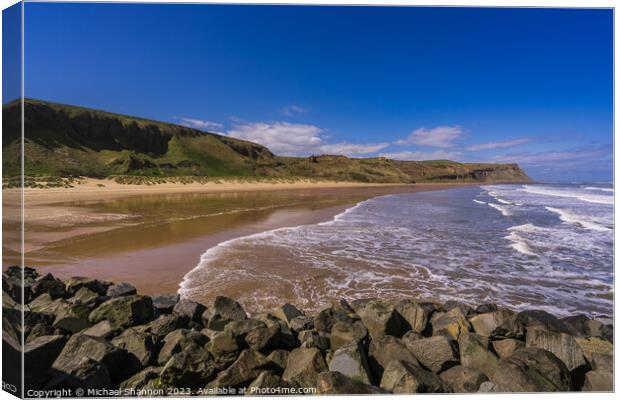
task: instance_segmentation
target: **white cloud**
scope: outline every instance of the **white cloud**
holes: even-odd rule
[[[383,149],[389,145],[389,143],[381,143],[359,144],[343,142],[338,143],[321,145],[320,149],[322,153],[330,154],[353,155],[360,155],[372,153],[376,152]]]
[[[531,142],[533,140],[529,138],[520,138],[522,139],[517,139],[505,141],[489,142],[471,145],[466,148],[467,150],[472,151],[478,151],[505,148],[513,147]]]
[[[411,132],[407,138],[396,141],[396,144],[404,146],[415,145],[419,145],[432,147],[447,148],[455,146],[455,141],[462,138],[465,135],[460,126],[439,126],[431,129],[423,128],[419,128]]]
[[[450,151],[439,150],[430,152],[416,151],[406,151],[387,153],[383,153],[378,156],[399,160],[413,160],[417,161],[428,160],[433,160],[446,159],[454,161],[460,158],[461,154],[460,152]]]
[[[218,129],[223,127],[223,124],[215,122],[197,119],[181,117],[180,120],[182,125],[192,128],[208,130],[211,129]]]
[[[387,147],[389,143],[367,143],[359,144],[346,142],[328,143],[324,135],[325,130],[314,125],[306,124],[297,124],[277,121],[275,122],[258,122],[237,124],[225,134],[229,136],[254,142],[264,145],[276,154],[285,155],[338,154],[353,156],[372,153]]]
[[[297,105],[292,105],[286,106],[281,109],[281,113],[287,116],[292,116],[296,114],[306,113],[310,111],[310,108]]]

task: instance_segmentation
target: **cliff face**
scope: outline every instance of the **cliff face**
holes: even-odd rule
[[[350,158],[342,156],[277,157],[262,145],[176,125],[84,108],[33,100],[25,100],[25,119],[25,174],[31,176],[80,176],[103,177],[113,175],[168,176],[305,178],[386,183],[439,182],[452,181],[475,182],[526,182],[531,179],[515,164],[465,164],[445,160],[433,161],[399,161],[382,158]],[[5,177],[19,173],[20,133],[20,103],[11,103],[3,107],[3,166]]]
[[[275,156],[265,147],[254,143],[230,138],[181,126],[78,107],[57,104],[27,99],[25,103],[25,174],[105,176],[116,174],[128,174],[169,176],[180,175],[238,176],[251,175],[253,164],[264,159],[271,159]],[[11,103],[3,108],[3,130],[11,133],[3,137],[4,168],[8,171],[17,166],[15,154],[18,154],[20,113],[19,103]]]
[[[430,161],[428,162],[402,162],[399,167],[409,175],[412,179],[416,179],[422,181],[440,181],[459,180],[485,182],[530,182],[531,180],[517,164],[466,164],[447,161]]]

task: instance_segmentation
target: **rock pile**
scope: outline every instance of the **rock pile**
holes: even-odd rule
[[[613,327],[610,320],[577,316],[559,319],[543,311],[534,310],[515,312],[489,304],[474,308],[455,302],[440,304],[418,302],[408,299],[393,303],[377,299],[365,299],[331,306],[309,316],[291,304],[249,316],[234,299],[219,297],[211,305],[204,305],[172,295],[142,296],[128,283],[114,284],[90,278],[74,277],[63,282],[50,274],[40,275],[33,269],[25,268],[25,284],[22,289],[19,268],[11,267],[3,273],[3,345],[18,351],[22,331],[24,335],[25,384],[27,389],[90,388],[121,389],[165,389],[164,394],[211,394],[215,393],[278,394],[347,394],[481,392],[613,391]],[[24,326],[20,320],[23,306]]]

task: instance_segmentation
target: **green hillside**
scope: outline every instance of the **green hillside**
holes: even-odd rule
[[[277,157],[262,145],[177,125],[80,107],[26,99],[24,111],[25,118],[24,163],[25,175],[32,177],[48,176],[55,177],[85,176],[102,178],[112,176],[176,177],[185,176],[217,178],[242,177],[290,179],[295,178],[386,183],[405,183],[435,181],[468,181],[493,182],[529,181],[527,175],[515,164],[465,164],[445,160],[429,161],[399,161],[382,158],[351,158],[335,155],[303,157]],[[5,178],[20,175],[20,127],[21,109],[19,101],[3,106],[3,174]]]

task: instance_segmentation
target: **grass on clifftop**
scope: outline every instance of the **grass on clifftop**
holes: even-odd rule
[[[26,99],[24,105],[25,122],[24,159],[24,174],[28,176],[76,177],[81,176],[100,178],[115,176],[167,177],[190,176],[212,178],[254,177],[264,179],[306,179],[382,183],[403,183],[449,181],[477,182],[508,181],[529,181],[528,177],[515,164],[467,164],[446,160],[420,161],[398,161],[379,157],[369,158],[350,158],[338,155],[326,155],[306,157],[284,157],[275,155],[262,145],[178,125],[80,107]],[[21,132],[21,103],[13,102],[3,107],[3,165],[5,178],[20,176]]]

